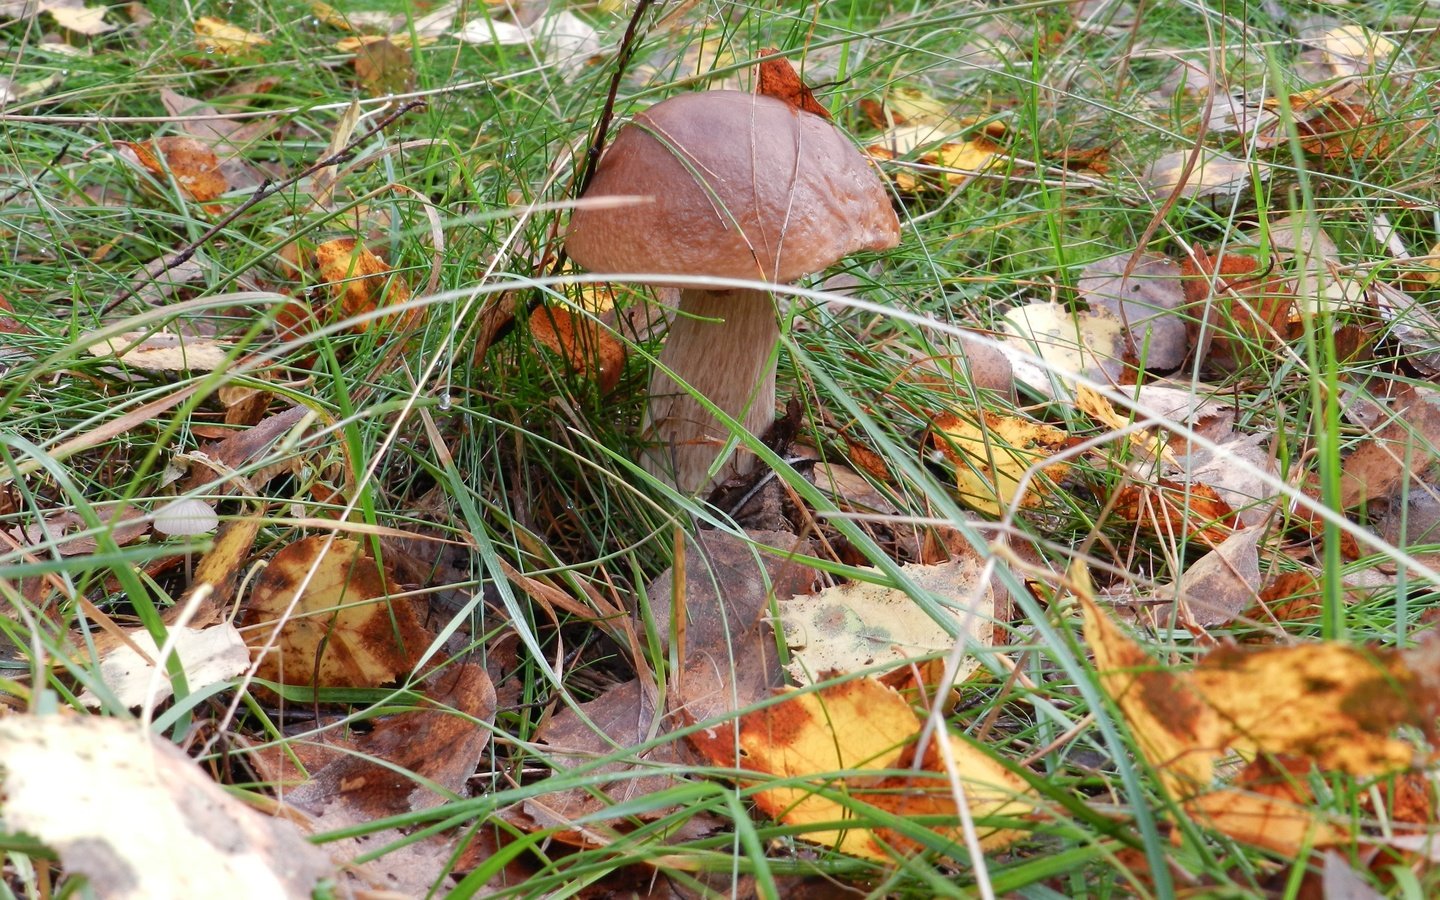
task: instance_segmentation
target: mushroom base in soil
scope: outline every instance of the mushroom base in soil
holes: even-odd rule
[[[719,482],[752,469],[756,456],[742,445],[711,478],[708,473],[732,433],[695,395],[703,397],[754,435],[762,435],[775,418],[775,367],[771,358],[780,333],[775,302],[770,292],[750,289],[718,290],[686,290],[681,293],[679,306],[649,385],[649,402],[642,434],[648,445],[641,462],[645,470],[663,480],[686,489]]]

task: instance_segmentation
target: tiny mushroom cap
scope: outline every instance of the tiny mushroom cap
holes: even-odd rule
[[[645,273],[660,276],[702,276],[785,283],[822,270],[853,251],[886,249],[898,244],[899,224],[887,192],[866,158],[828,120],[767,96],[730,91],[711,91],[676,96],[639,113],[617,135],[599,164],[583,199],[636,197],[636,203],[576,208],[565,241],[568,255],[596,274]],[[774,421],[774,349],[780,335],[775,302],[767,290],[682,287],[678,309],[650,386],[645,428],[654,446],[641,460],[646,469],[684,492],[695,492],[752,467],[752,455],[720,460],[731,433],[711,411],[711,405],[758,436]]]

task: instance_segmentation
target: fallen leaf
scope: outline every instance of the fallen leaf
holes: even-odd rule
[[[401,48],[387,38],[382,40],[365,44],[356,50],[353,62],[357,77],[372,98],[413,91],[416,82],[412,54],[410,48]]]
[[[1292,334],[1291,323],[1296,314],[1294,294],[1283,278],[1276,274],[1274,259],[1263,271],[1256,257],[1237,252],[1225,252],[1213,258],[1202,246],[1196,245],[1181,264],[1191,315],[1207,323],[1208,351],[1199,353],[1208,365],[1224,373],[1234,372],[1249,362],[1257,347],[1263,350],[1279,348]]]
[[[164,897],[307,897],[336,872],[325,852],[306,841],[291,823],[256,812],[206,777],[188,756],[135,723],[97,716],[11,715],[0,720],[0,768],[4,781],[6,828],[31,835],[56,850],[68,876],[87,878],[94,890],[111,900],[145,900]]]
[[[1153,162],[1144,175],[1142,180],[1155,196],[1166,196],[1178,190],[1182,196],[1194,198],[1216,195],[1234,195],[1249,186],[1253,172],[1257,169],[1261,181],[1268,177],[1267,169],[1252,166],[1250,162],[1203,148],[1187,176],[1185,171],[1194,150],[1188,149],[1164,155]]]
[[[1178,596],[1183,618],[1205,628],[1230,623],[1257,599],[1261,585],[1258,547],[1265,530],[1261,525],[1235,531],[1217,546],[1189,566],[1174,585],[1158,588],[1154,595],[1159,604],[1148,609],[1151,620],[1167,627],[1175,612],[1175,604],[1169,599]]]
[[[174,178],[176,184],[191,198],[202,203],[218,198],[228,190],[229,186],[218,158],[209,145],[193,137],[167,136],[145,143],[117,141],[116,145],[129,149],[147,171],[163,180]],[[206,206],[207,211],[214,212],[217,205],[211,204]]]
[[[1100,259],[1086,266],[1077,280],[1078,297],[1091,307],[1106,309],[1128,331],[1125,357],[1148,371],[1168,372],[1179,368],[1190,352],[1187,323],[1179,311],[1186,301],[1180,268],[1165,255],[1147,252],[1139,255],[1124,253]]]
[[[1122,322],[1107,310],[1071,312],[1055,303],[1037,302],[1008,310],[1002,321],[1003,340],[997,345],[1010,361],[1016,380],[1049,397],[1064,396],[1065,388],[1076,375],[1104,384],[1119,384],[1124,376],[1127,338]],[[1045,365],[1037,365],[1031,357],[1038,357]]]
[[[376,687],[412,670],[433,637],[424,630],[411,600],[390,600],[393,590],[378,567],[356,542],[322,536],[307,537],[279,551],[259,576],[242,615],[242,630],[253,654],[261,654],[258,677],[292,687]]]
[[[108,8],[104,6],[87,7],[79,0],[41,0],[40,9],[51,16],[58,25],[70,31],[90,36],[106,33],[115,30],[118,26],[103,20]]]
[[[347,319],[373,312],[381,307],[398,307],[408,302],[411,296],[408,284],[372,252],[352,238],[340,238],[324,242],[315,248],[314,253],[317,277],[328,285],[338,309],[336,317]],[[406,331],[416,323],[420,314],[420,310],[409,310],[399,321],[388,326],[400,332]],[[358,331],[368,330],[378,322],[390,322],[389,318],[369,320],[352,326]]]
[[[613,333],[588,316],[578,316],[566,308],[546,305],[535,308],[529,320],[530,333],[537,341],[562,358],[571,371],[582,375],[595,383],[601,395],[606,395],[617,385],[623,372],[626,355],[624,346]]]
[[[777,55],[781,52],[774,48],[760,50],[756,94],[781,100],[798,110],[814,114],[826,119],[830,118],[828,110],[815,99],[809,86],[805,84],[788,59]]]
[[[265,37],[238,27],[216,17],[204,16],[196,20],[194,24],[197,45],[203,52],[221,55],[238,55],[270,43]]]
[[[90,341],[84,347],[90,355],[101,358],[113,356],[122,364],[144,370],[158,372],[201,372],[214,371],[228,365],[237,345],[208,338],[187,338],[177,334],[146,332],[130,332],[112,338],[100,339],[82,337],[81,341]]]
[[[886,862],[912,851],[915,845],[888,830],[874,831],[858,824],[863,814],[835,798],[840,795],[906,816],[942,817],[949,822],[929,827],[958,844],[963,840],[948,770],[933,741],[916,767],[914,746],[922,724],[899,693],[871,679],[854,679],[813,691],[789,691],[784,701],[747,714],[740,720],[738,742],[728,727],[691,733],[690,739],[716,766],[739,767],[791,783],[787,786],[758,789],[754,795],[755,804],[768,815],[797,829],[796,836],[855,856]],[[1027,782],[957,735],[941,733],[955,762],[954,776],[961,783],[983,847],[996,850],[1016,840],[1022,833],[984,824],[989,817],[1020,817],[1032,811]],[[866,775],[886,770],[910,770],[906,775]]]
[[[888,666],[902,679],[900,686],[911,676],[907,663],[919,657],[947,654],[959,639],[976,648],[993,644],[994,593],[989,584],[981,581],[982,563],[973,550],[969,554],[938,565],[903,567],[902,572],[918,589],[938,597],[948,619],[948,628],[935,620],[903,590],[864,582],[837,585],[814,594],[797,596],[779,603],[780,625],[793,661],[785,667],[799,685],[813,684],[820,672],[846,674]],[[978,668],[980,659],[969,653],[960,667],[956,681],[962,681]],[[943,660],[926,663],[925,682],[930,685],[939,684]],[[869,673],[893,685],[895,680],[882,674]]]
[[[1394,400],[1391,416],[1387,423],[1345,458],[1341,478],[1341,506],[1348,508],[1367,501],[1383,501],[1402,493],[1413,478],[1420,478],[1440,461],[1436,448],[1440,446],[1440,393],[1432,386],[1415,385],[1401,391]]]
[[[317,772],[312,780],[285,793],[285,802],[322,816],[321,825],[327,829],[433,808],[455,797],[468,797],[467,781],[474,775],[488,741],[496,712],[496,692],[482,665],[462,663],[436,671],[427,680],[420,708],[375,720],[373,729],[355,740],[334,762]]]
[[[1120,487],[1111,500],[1112,511],[1125,520],[1139,524],[1167,540],[1174,540],[1183,535],[1213,547],[1225,540],[1239,524],[1234,512],[1213,488],[1201,483],[1176,481],[1160,478],[1152,484],[1126,484]]]
[[[205,629],[171,628],[166,642],[178,658],[189,690],[195,692],[238,676],[249,668],[250,655],[243,639],[233,625],[222,623]],[[154,707],[173,695],[173,685],[168,671],[157,677],[151,660],[161,661],[161,653],[150,633],[143,629],[127,630],[131,639],[147,656],[142,656],[125,644],[117,644],[104,653],[100,662],[100,678],[125,708]],[[87,688],[78,698],[88,706],[99,707],[101,699]]]
[[[203,588],[208,589],[208,600],[211,610],[217,611],[228,606],[235,594],[243,567],[250,558],[254,543],[264,516],[259,512],[250,516],[244,516],[228,521],[221,527],[211,548],[200,560],[195,569],[191,590],[186,596],[186,602],[194,592]],[[210,618],[197,612],[191,620],[197,626],[211,623]],[[187,605],[183,602],[171,608],[177,614]]]
[[[937,447],[955,464],[958,489],[962,500],[979,511],[1000,517],[1017,498],[1021,507],[1038,508],[1045,494],[1055,491],[1054,483],[1066,475],[1069,467],[1062,463],[1045,465],[1043,461],[1068,445],[1069,435],[1055,427],[1018,417],[997,414],[983,410],[963,413],[943,413],[934,417],[930,434]]]
[[[1359,24],[1346,24],[1329,29],[1314,42],[1332,64],[1340,62],[1362,65],[1367,70],[1396,52],[1397,46],[1386,38]]]

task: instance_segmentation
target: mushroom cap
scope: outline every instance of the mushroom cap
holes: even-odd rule
[[[610,208],[577,209],[572,216],[566,241],[568,255],[596,273],[649,272],[789,282],[825,268],[852,251],[890,248],[898,244],[899,224],[882,182],[851,142],[827,120],[769,96],[719,90],[673,96],[640,113],[620,131],[599,164],[584,198],[640,195],[651,201]]]

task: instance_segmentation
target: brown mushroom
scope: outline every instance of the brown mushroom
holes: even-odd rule
[[[898,242],[899,224],[882,183],[848,138],[826,120],[769,97],[732,91],[712,91],[676,96],[639,113],[620,131],[599,164],[585,197],[641,196],[645,203],[576,210],[566,238],[567,254],[592,272],[723,277],[786,283],[826,268],[850,252],[890,248]],[[641,460],[647,470],[687,493],[712,485],[711,472],[730,433],[682,383],[758,435],[774,420],[775,350],[780,331],[774,295],[765,290],[685,288],[650,387],[644,428],[653,445]],[[753,456],[745,452],[716,472],[715,480],[753,467]]]

